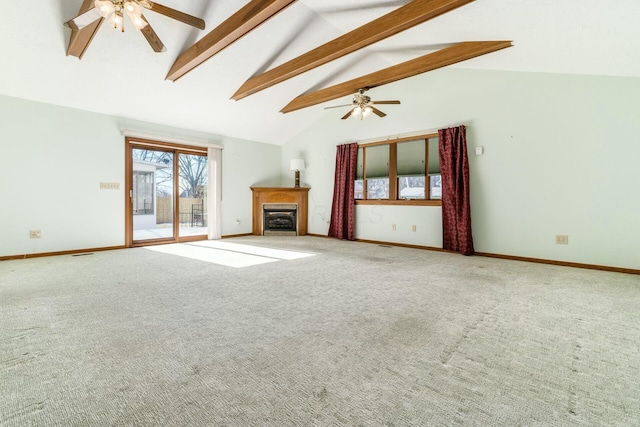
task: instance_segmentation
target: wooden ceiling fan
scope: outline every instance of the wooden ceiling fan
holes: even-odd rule
[[[372,101],[370,97],[364,94],[369,89],[365,87],[358,90],[358,92],[353,95],[353,99],[351,104],[347,104],[325,107],[325,109],[339,108],[348,106],[352,107],[348,113],[344,115],[341,119],[344,120],[350,117],[360,118],[361,120],[367,117],[372,113],[373,113],[383,118],[387,114],[372,105],[391,104],[400,104],[399,100],[376,101]]]
[[[109,24],[115,28],[124,31],[124,14],[128,16],[133,26],[143,34],[152,48],[156,52],[164,52],[166,48],[142,13],[143,9],[150,10],[163,15],[203,30],[206,24],[202,19],[148,0],[84,0],[78,15],[64,24],[72,30],[72,36],[69,43],[67,54],[81,58],[96,32],[102,23],[106,19]]]

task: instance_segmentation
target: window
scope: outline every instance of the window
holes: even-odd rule
[[[442,197],[437,134],[431,134],[415,137],[397,139],[393,141],[375,142],[361,145],[358,150],[356,178],[354,187],[356,203],[361,204],[386,204],[439,205]]]

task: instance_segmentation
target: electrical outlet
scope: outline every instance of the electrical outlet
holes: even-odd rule
[[[412,225],[412,232],[416,232],[416,225]]]
[[[100,185],[100,189],[112,189],[116,190],[120,188],[120,184],[118,183],[101,182]]]
[[[392,231],[396,231],[396,224],[392,224]]]
[[[30,230],[29,233],[29,238],[33,239],[37,238],[41,238],[41,230]]]
[[[556,235],[555,238],[555,243],[558,244],[568,245],[568,235]]]

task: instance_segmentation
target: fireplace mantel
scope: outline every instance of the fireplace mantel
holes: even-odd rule
[[[308,192],[311,188],[305,187],[296,188],[292,187],[251,187],[252,193],[252,216],[253,220],[252,225],[252,233],[255,235],[263,235],[263,205],[273,203],[294,203],[298,205],[297,218],[297,229],[298,235],[306,235],[308,222]]]

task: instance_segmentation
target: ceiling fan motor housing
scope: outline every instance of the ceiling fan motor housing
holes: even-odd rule
[[[362,106],[367,104],[371,102],[371,98],[369,96],[363,95],[361,92],[354,95],[353,102],[354,105],[358,105]]]

